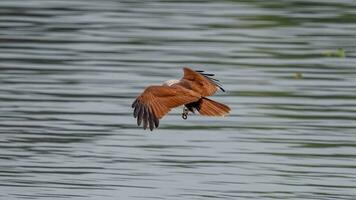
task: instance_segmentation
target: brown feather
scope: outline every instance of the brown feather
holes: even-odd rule
[[[178,84],[185,88],[190,89],[202,95],[203,96],[210,96],[214,94],[217,90],[218,89],[218,85],[211,80],[200,73],[193,70],[187,67],[183,68],[184,72],[184,76],[183,77]]]
[[[223,104],[212,100],[207,98],[201,98],[198,103],[197,109],[201,115],[212,116],[224,116],[228,114],[230,110],[231,109],[227,106]]]
[[[134,109],[134,117],[137,118],[137,123],[139,127],[143,120],[143,127],[145,130],[148,126],[152,130],[159,125],[159,120],[173,108],[199,100],[202,96],[193,90],[189,90],[181,86],[177,85],[175,86],[151,86],[145,89],[143,93],[136,98],[132,105]]]

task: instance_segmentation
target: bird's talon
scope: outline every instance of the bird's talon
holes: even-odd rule
[[[182,112],[182,117],[185,121],[187,118],[187,114],[183,113]]]
[[[185,106],[183,109],[182,117],[185,121],[187,119],[189,111]]]

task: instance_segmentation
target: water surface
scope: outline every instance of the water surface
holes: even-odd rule
[[[302,1],[298,0],[256,1],[142,1],[26,0],[1,0],[0,8],[0,199],[304,199],[356,199],[356,193],[356,59],[356,2],[351,0]],[[219,92],[213,99],[228,104],[232,109],[231,115],[224,118],[211,118],[191,116],[185,121],[180,118],[181,109],[176,109],[161,121],[159,129],[149,132],[136,127],[130,106],[135,97],[148,85],[160,84],[167,79],[180,78],[183,66],[215,73],[228,92]],[[346,57],[337,53],[340,47],[345,51]]]

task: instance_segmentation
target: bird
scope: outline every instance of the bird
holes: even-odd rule
[[[159,120],[167,114],[172,109],[176,107],[183,106],[182,118],[187,119],[189,112],[195,113],[195,111],[198,111],[200,115],[207,116],[226,116],[232,110],[226,105],[207,98],[207,97],[215,94],[219,89],[224,92],[225,92],[219,80],[213,78],[214,74],[206,73],[201,70],[194,70],[188,67],[183,68],[184,76],[179,80],[169,80],[164,82],[163,85],[153,85],[149,86],[136,98],[132,104],[134,118],[137,118],[137,127],[143,125],[143,130],[149,128],[151,131],[155,128],[159,128]]]

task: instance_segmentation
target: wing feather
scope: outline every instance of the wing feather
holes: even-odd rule
[[[192,90],[191,90],[178,85],[174,86],[151,86],[145,89],[145,91],[140,95],[139,95],[133,103],[132,106],[134,108],[133,115],[137,120],[137,125],[139,126],[143,123],[143,127],[145,130],[148,126],[152,131],[156,126],[156,129],[159,125],[159,120],[173,108],[182,105],[197,101],[201,98],[200,94]]]
[[[183,77],[178,85],[180,85],[184,87],[192,90],[202,95],[203,96],[210,96],[214,94],[218,89],[219,87],[222,91],[226,91],[221,87],[221,85],[218,80],[215,79],[210,76],[214,76],[214,74],[208,74],[202,73],[205,71],[195,71],[189,68],[185,67],[186,68],[183,68],[184,72],[184,76]]]

